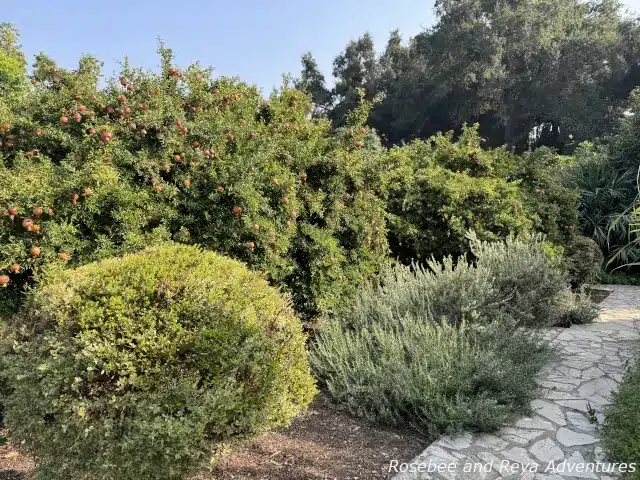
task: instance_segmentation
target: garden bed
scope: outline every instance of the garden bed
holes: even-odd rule
[[[375,426],[368,422],[337,411],[328,402],[327,397],[322,394],[316,398],[307,411],[296,418],[291,427],[268,433],[232,450],[212,475],[198,477],[198,480],[240,480],[249,479],[280,480],[353,479],[357,478],[378,479],[390,478],[387,469],[390,460],[408,461],[425,449],[431,439],[419,437],[412,432],[385,429]],[[19,454],[9,444],[0,448],[0,480],[32,480],[34,465],[31,460]]]

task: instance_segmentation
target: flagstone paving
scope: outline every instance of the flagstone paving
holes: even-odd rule
[[[603,412],[633,359],[634,351],[640,337],[640,287],[611,285],[598,286],[612,292],[600,305],[601,310],[598,322],[590,325],[577,325],[567,329],[555,328],[549,332],[549,338],[558,350],[558,355],[539,377],[540,396],[531,403],[533,415],[518,420],[513,426],[506,427],[492,434],[463,433],[455,437],[444,437],[434,443],[411,462],[418,471],[399,473],[393,480],[436,479],[512,479],[535,480],[588,479],[608,480],[620,476],[606,459],[600,443],[598,429],[604,418]]]

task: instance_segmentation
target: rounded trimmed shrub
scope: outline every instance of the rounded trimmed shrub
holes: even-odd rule
[[[568,267],[573,287],[579,287],[586,284],[591,284],[595,282],[601,270],[604,259],[601,249],[593,239],[583,236],[576,236],[568,246],[567,251]]]
[[[6,402],[5,415],[16,443],[38,458],[38,478],[65,479],[99,478],[105,480],[175,479],[187,477],[208,462],[220,444],[286,424],[311,401],[315,391],[305,351],[305,335],[288,302],[262,278],[236,261],[196,247],[171,244],[69,270],[53,271],[28,298],[23,314],[10,320],[8,327],[12,337],[4,359],[13,391]]]

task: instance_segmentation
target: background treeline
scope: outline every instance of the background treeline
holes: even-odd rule
[[[572,165],[559,182],[579,192],[580,225],[584,234],[593,238],[607,256],[608,270],[640,261],[632,203],[637,193],[636,177],[640,163],[639,120],[640,94],[632,92],[640,83],[640,21],[625,12],[620,2],[607,0],[586,2],[575,0],[442,0],[435,3],[437,21],[434,26],[404,41],[398,31],[392,32],[384,50],[378,54],[368,33],[349,43],[333,62],[333,82],[327,82],[310,52],[302,57],[302,72],[295,85],[312,95],[316,115],[329,117],[335,127],[345,124],[345,114],[357,105],[361,94],[374,103],[367,121],[379,134],[384,146],[403,145],[416,139],[426,139],[441,132],[451,131],[454,139],[464,134],[464,125],[477,123],[481,147],[485,149],[500,147],[528,156],[539,147],[549,147],[548,151],[571,156],[566,163]],[[526,163],[534,168],[548,168],[542,162]]]

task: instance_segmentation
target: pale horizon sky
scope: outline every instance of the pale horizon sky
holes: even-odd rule
[[[49,0],[1,0],[0,22],[14,23],[21,32],[20,42],[31,65],[34,55],[42,51],[65,68],[75,68],[81,54],[90,54],[104,62],[102,74],[108,77],[119,71],[119,63],[127,56],[134,67],[158,69],[157,37],[161,37],[174,52],[178,64],[183,67],[198,60],[203,66],[213,66],[217,75],[238,76],[247,82],[257,84],[268,94],[272,87],[280,84],[283,73],[300,74],[300,56],[307,51],[312,52],[326,77],[330,82],[333,58],[343,50],[347,43],[368,31],[372,34],[378,50],[383,50],[391,30],[399,29],[405,39],[434,24],[433,0],[396,0],[391,3],[384,0],[327,0],[312,3],[295,0],[247,0],[243,3],[199,0],[184,0],[177,2],[146,0],[116,4],[108,2],[99,10],[80,0],[53,1]],[[622,3],[635,12],[640,12],[640,0],[627,0]]]

